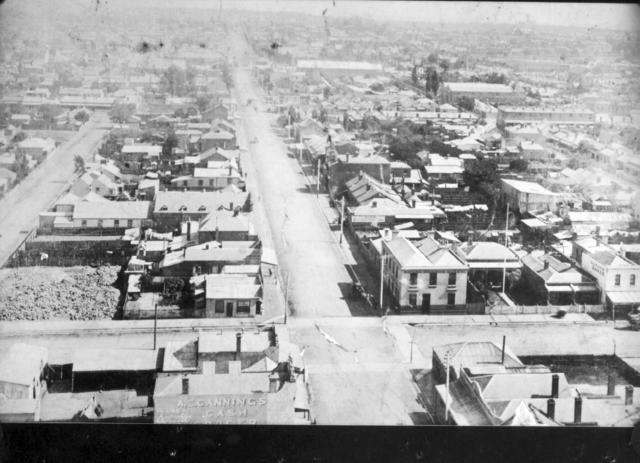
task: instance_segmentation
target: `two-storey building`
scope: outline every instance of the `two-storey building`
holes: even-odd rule
[[[466,304],[467,278],[467,265],[449,249],[442,246],[430,236],[414,243],[399,235],[393,236],[382,240],[383,279],[386,288],[401,311],[414,312],[418,311],[427,314],[465,313]]]

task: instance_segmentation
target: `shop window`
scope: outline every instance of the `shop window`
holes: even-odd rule
[[[215,303],[215,313],[218,314],[223,314],[225,313],[224,306],[224,301],[220,300],[216,300]]]
[[[237,307],[236,309],[237,313],[242,314],[250,314],[250,310],[251,304],[250,306],[250,301],[242,301],[242,300],[237,302]]]

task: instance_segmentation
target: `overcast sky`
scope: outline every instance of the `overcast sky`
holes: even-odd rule
[[[571,25],[587,27],[599,27],[609,29],[638,30],[640,26],[640,8],[636,4],[584,3],[563,3],[543,2],[532,3],[510,2],[431,2],[415,1],[411,2],[393,1],[350,1],[336,0],[334,7],[332,0],[310,0],[302,1],[282,0],[185,0],[179,1],[164,0],[171,5],[187,4],[201,7],[218,8],[222,2],[222,8],[247,9],[258,11],[287,11],[304,12],[321,14],[324,9],[328,7],[327,16],[356,16],[383,19],[450,23],[520,23],[528,20],[536,24],[553,25]]]

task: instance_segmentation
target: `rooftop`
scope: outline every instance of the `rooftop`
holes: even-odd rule
[[[76,204],[74,208],[73,215],[73,219],[148,219],[151,202],[147,201],[113,201],[97,202],[81,201]]]
[[[458,92],[476,92],[499,93],[513,93],[514,91],[510,86],[502,84],[497,84],[478,82],[444,82],[442,85],[449,88],[451,91]]]
[[[35,380],[39,380],[40,374],[48,360],[48,350],[43,347],[22,343],[16,343],[11,346],[6,354],[0,360],[0,382],[4,382],[8,383],[31,386]]]
[[[522,193],[555,196],[556,194],[545,188],[537,183],[525,181],[509,179],[504,179],[504,178],[500,180],[505,184],[509,185],[516,190]]]

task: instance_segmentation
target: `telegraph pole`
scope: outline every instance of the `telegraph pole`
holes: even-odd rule
[[[385,255],[381,255],[381,262],[380,287],[380,310],[382,314],[383,304],[383,300],[384,280],[384,264],[386,256]]]
[[[341,200],[341,204],[340,223],[340,239],[339,241],[342,245],[343,235],[344,213],[345,206],[344,201],[344,196]]]
[[[153,349],[156,350],[157,342],[157,302],[154,307],[154,330],[153,345]]]

